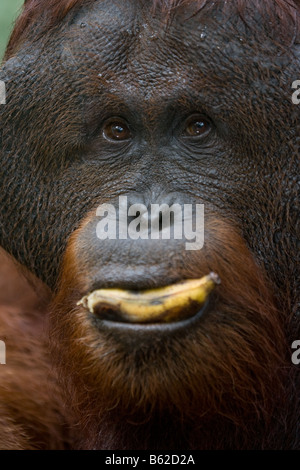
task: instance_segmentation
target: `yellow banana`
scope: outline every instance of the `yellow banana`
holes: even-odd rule
[[[102,312],[103,318],[107,317],[107,312],[111,313],[122,321],[134,323],[165,322],[179,321],[192,316],[203,306],[213,288],[220,282],[216,273],[211,273],[199,279],[193,279],[180,282],[170,286],[163,287],[142,291],[130,291],[114,288],[96,290],[82,298],[78,305],[81,305],[88,309],[91,313],[95,313],[95,308],[100,317]]]

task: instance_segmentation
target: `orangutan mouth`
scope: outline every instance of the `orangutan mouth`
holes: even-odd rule
[[[102,320],[131,324],[146,324],[169,323],[180,322],[192,318],[203,308],[216,285],[220,283],[218,275],[213,272],[201,278],[186,280],[172,285],[143,291],[131,291],[120,289],[99,289],[92,292],[82,298],[77,305],[81,305]]]

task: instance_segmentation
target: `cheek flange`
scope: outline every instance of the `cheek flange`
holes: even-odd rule
[[[77,303],[96,315],[101,319],[129,323],[168,323],[181,321],[194,316],[201,309],[216,285],[220,283],[218,275],[214,273],[201,277],[203,278],[187,280],[168,286],[142,291],[131,291],[113,288],[114,289],[102,289],[96,290],[85,296]]]

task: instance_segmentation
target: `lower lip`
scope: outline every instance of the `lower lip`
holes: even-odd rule
[[[196,314],[191,317],[177,322],[163,323],[147,323],[149,324],[136,323],[116,322],[108,320],[102,320],[98,317],[93,314],[92,315],[98,329],[102,331],[120,331],[126,332],[139,333],[150,334],[155,332],[164,333],[169,333],[177,330],[184,329],[190,327],[200,320],[208,309],[209,301],[208,299],[203,306]]]

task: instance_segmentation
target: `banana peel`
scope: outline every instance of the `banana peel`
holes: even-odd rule
[[[196,314],[204,305],[209,295],[216,285],[220,283],[219,276],[213,272],[201,278],[186,280],[173,285],[142,291],[131,291],[114,288],[102,289],[96,290],[85,296],[79,301],[77,305],[81,305],[92,313],[97,315],[101,318],[106,319],[110,317],[115,321],[119,321],[131,323],[155,323],[160,322],[164,323],[183,320]]]

